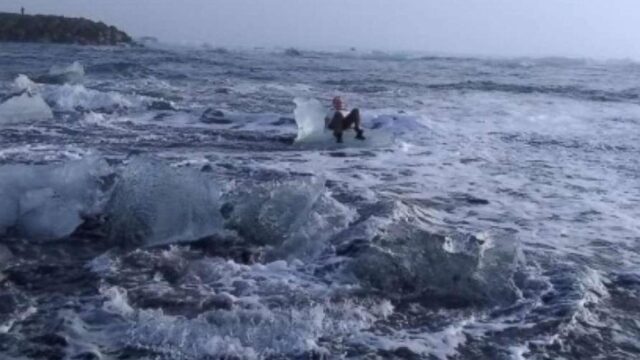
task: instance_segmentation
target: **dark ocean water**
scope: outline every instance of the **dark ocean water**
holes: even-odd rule
[[[239,51],[169,47],[117,48],[0,44],[0,359],[635,359],[640,357],[640,181],[640,63],[562,59],[495,59],[428,57],[411,54],[302,52],[299,56],[268,50]],[[363,113],[368,141],[339,144],[295,140],[317,101],[327,105],[336,93]]]

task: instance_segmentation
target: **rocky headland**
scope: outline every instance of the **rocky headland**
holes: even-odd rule
[[[132,43],[132,39],[129,35],[113,26],[107,25],[101,22],[97,22],[82,18],[72,18],[48,15],[25,15],[9,13],[0,13],[0,42],[28,42],[97,45],[112,45]]]

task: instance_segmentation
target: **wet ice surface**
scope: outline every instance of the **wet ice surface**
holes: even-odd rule
[[[0,357],[38,359],[68,358],[141,359],[455,358],[459,359],[588,358],[633,359],[640,353],[640,314],[638,142],[640,114],[640,64],[554,59],[501,60],[417,57],[359,53],[286,55],[281,52],[180,49],[133,49],[1,44],[0,53]],[[326,104],[336,92],[363,111],[368,134],[389,133],[390,141],[333,143],[296,141],[295,100],[318,99]]]

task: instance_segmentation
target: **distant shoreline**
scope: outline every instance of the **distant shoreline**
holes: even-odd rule
[[[25,15],[0,12],[0,42],[41,43],[66,44],[93,45],[107,46],[133,43],[131,36],[115,27],[83,18],[71,18],[62,16],[46,15]]]

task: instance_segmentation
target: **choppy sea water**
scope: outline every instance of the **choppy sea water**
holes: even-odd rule
[[[640,185],[638,174],[640,139],[640,63],[562,59],[475,59],[358,52],[332,53],[169,48],[117,48],[0,44],[0,358],[20,359],[632,359],[640,357]],[[362,111],[369,142],[341,145],[297,142],[296,103],[327,102],[336,94]],[[382,133],[392,141],[373,141]]]

